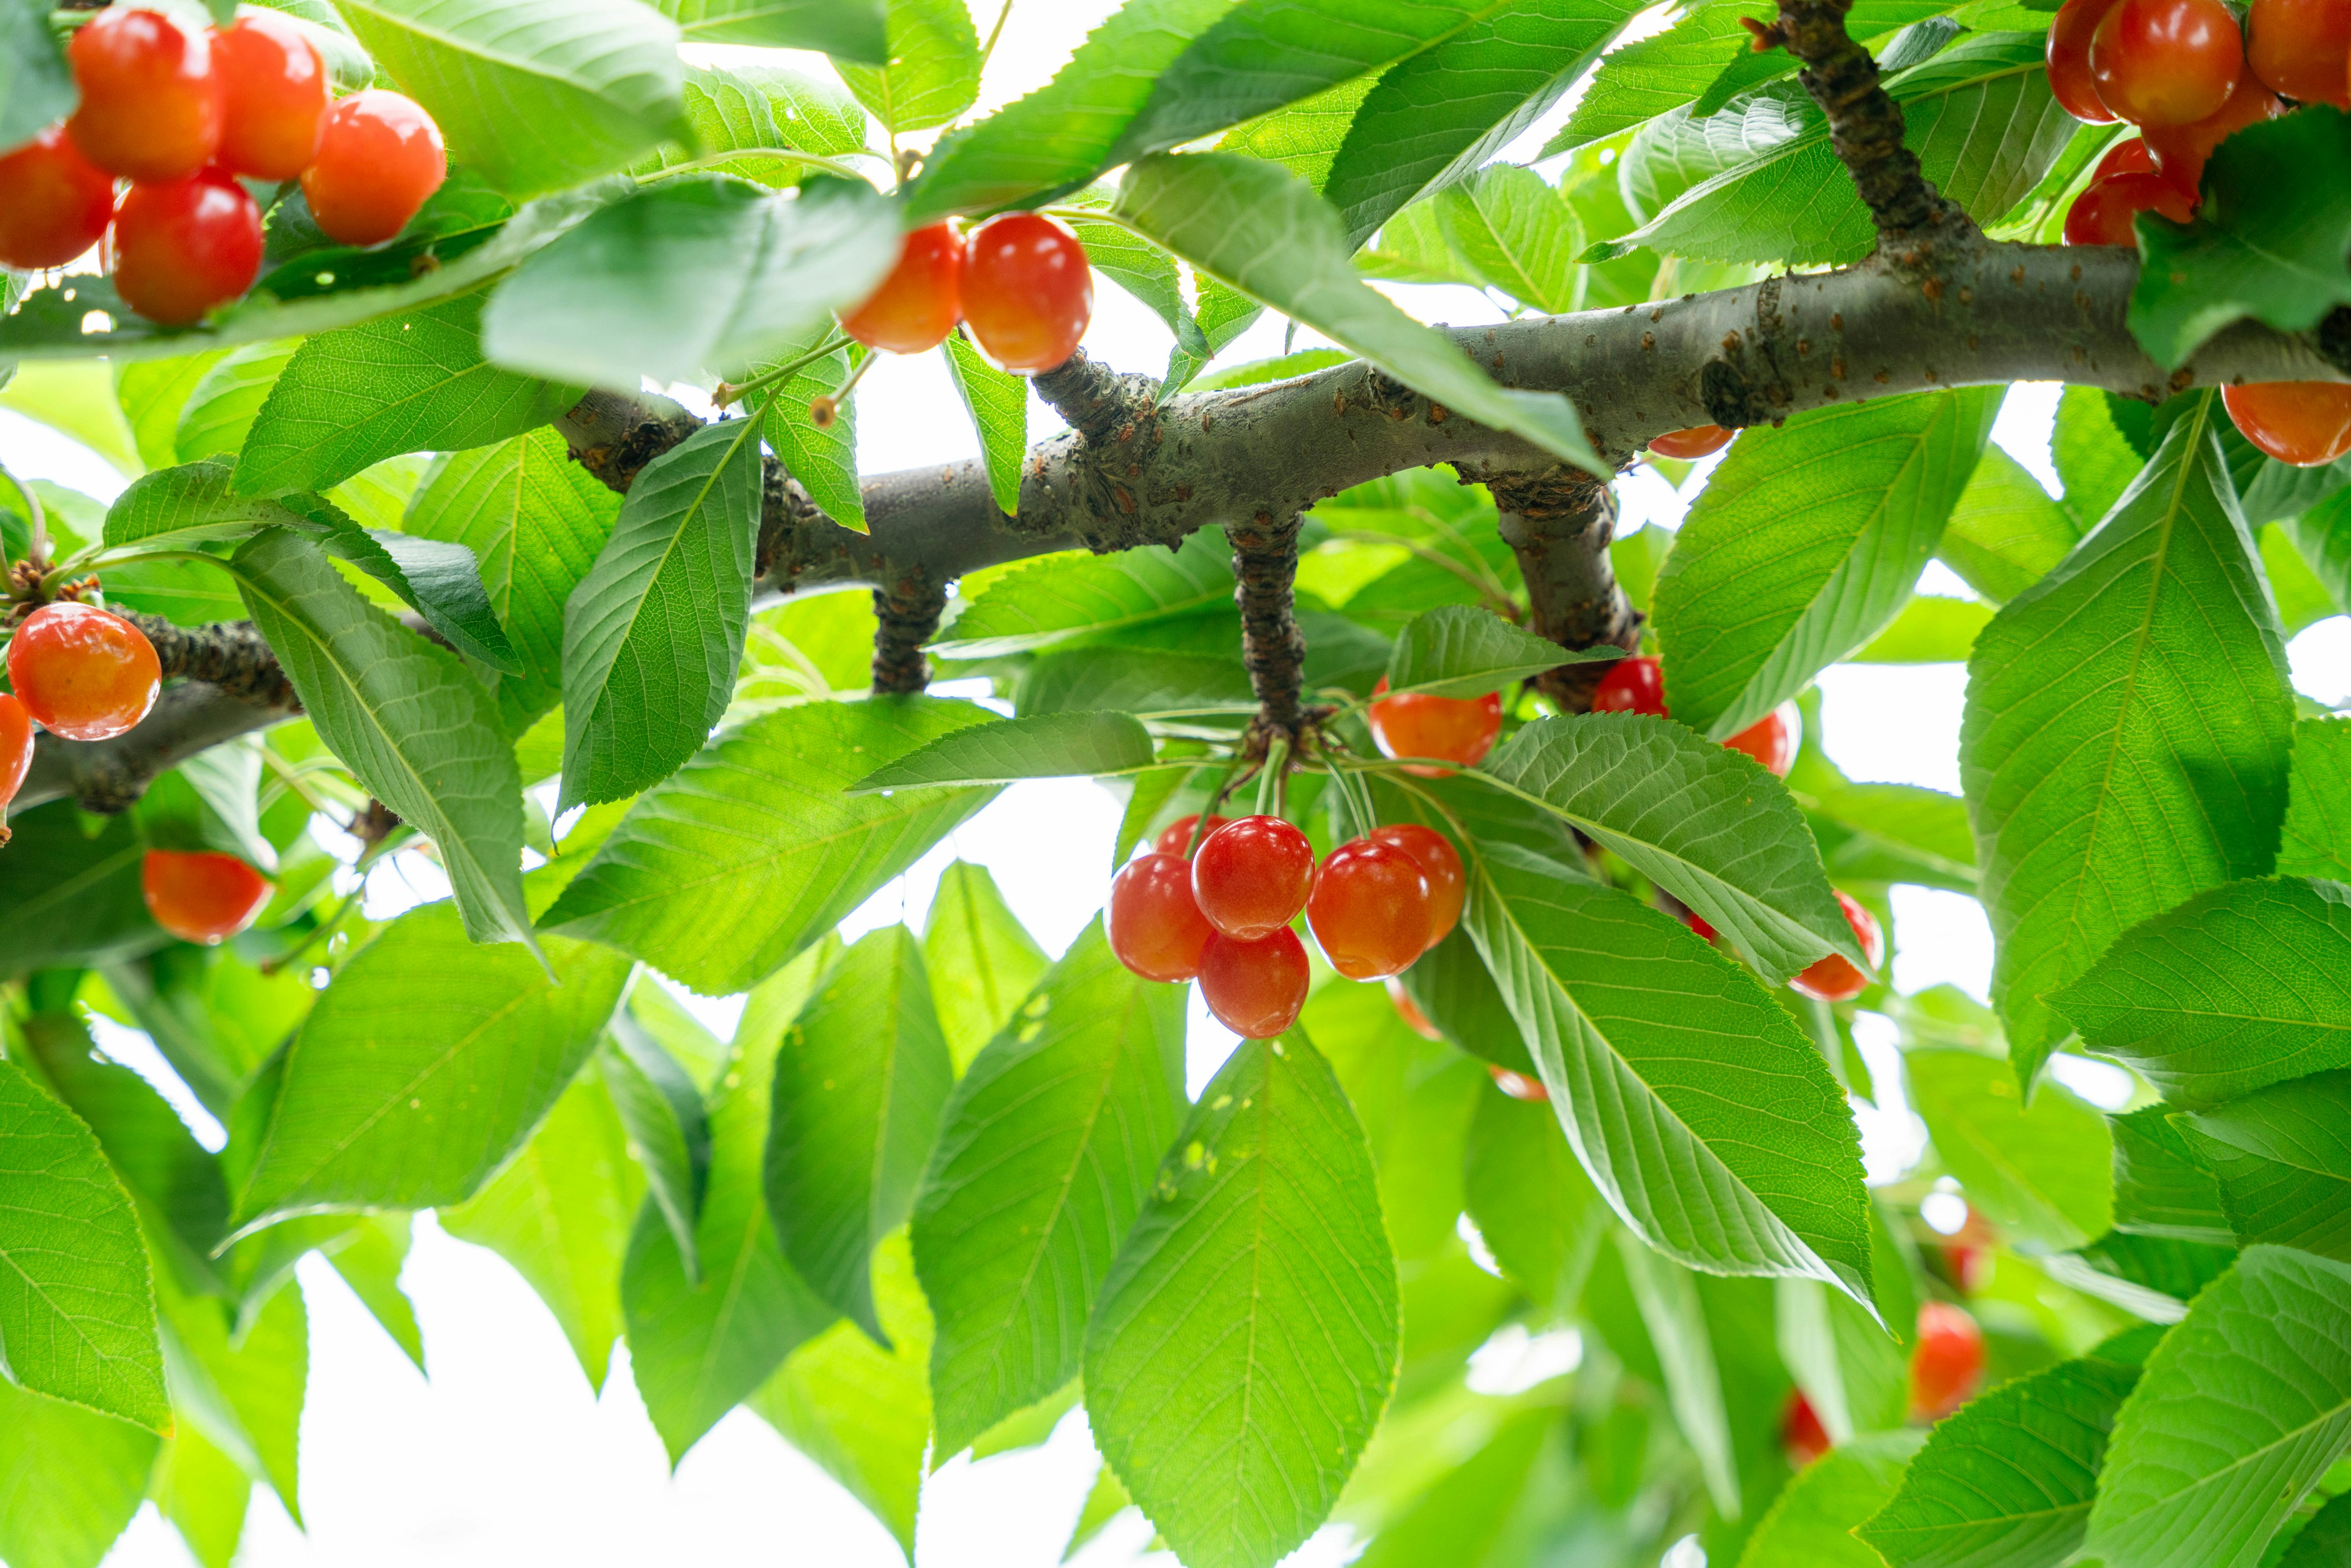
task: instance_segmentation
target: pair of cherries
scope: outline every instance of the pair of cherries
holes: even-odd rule
[[[1052,370],[1071,357],[1090,322],[1093,302],[1091,267],[1081,242],[1065,227],[1040,214],[1018,213],[989,219],[965,237],[945,222],[908,233],[894,267],[875,292],[841,320],[849,336],[872,348],[901,354],[924,352],[939,346],[962,320],[978,345],[999,367],[1020,373]]]

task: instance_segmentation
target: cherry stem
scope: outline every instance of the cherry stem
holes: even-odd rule
[[[839,412],[866,371],[879,356],[870,352],[858,361],[840,388],[831,394],[814,399],[810,405],[810,417],[819,429],[830,429],[839,417]]]
[[[845,333],[834,330],[817,348],[742,383],[720,382],[712,398],[714,406],[722,409],[731,406],[749,393],[788,378],[808,366],[838,351],[852,340]]]
[[[1290,743],[1286,736],[1277,734],[1270,743],[1266,758],[1259,776],[1255,811],[1257,815],[1279,814],[1281,806],[1282,784],[1289,759]]]
[[[1012,8],[1013,0],[1004,0],[997,19],[981,51],[980,61],[983,66],[987,63],[1001,37]]]

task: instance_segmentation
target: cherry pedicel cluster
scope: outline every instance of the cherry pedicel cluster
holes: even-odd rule
[[[841,320],[848,335],[869,347],[900,354],[925,352],[942,343],[961,321],[988,357],[1007,371],[1029,374],[1056,368],[1071,357],[1090,322],[1093,303],[1092,272],[1082,246],[1070,231],[1050,218],[1033,213],[1015,213],[989,219],[964,236],[945,222],[907,234],[897,264],[877,290]]]
[[[66,266],[111,234],[110,268],[122,300],[160,325],[184,326],[244,295],[259,273],[264,246],[261,210],[243,182],[299,181],[317,227],[340,245],[374,246],[396,236],[446,176],[442,136],[428,113],[403,95],[372,89],[333,101],[329,69],[297,22],[267,12],[248,12],[225,29],[192,29],[161,11],[119,6],[99,12],[75,34],[68,51],[81,100],[69,119],[0,157],[0,263],[26,270]]]

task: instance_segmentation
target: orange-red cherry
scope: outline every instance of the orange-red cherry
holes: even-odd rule
[[[215,68],[224,88],[225,116],[215,162],[228,172],[281,182],[300,176],[315,156],[330,97],[330,76],[316,47],[290,18],[266,10],[249,10],[213,37]]]
[[[1801,1469],[1826,1454],[1834,1445],[1814,1407],[1801,1389],[1792,1389],[1783,1409],[1780,1427],[1781,1441],[1792,1468]]]
[[[2250,443],[2277,460],[2302,467],[2329,464],[2351,450],[2351,384],[2330,382],[2269,382],[2223,388],[2223,402],[2234,423]]]
[[[25,270],[62,267],[87,252],[102,235],[113,212],[113,177],[89,162],[59,124],[0,157],[0,265]]]
[[[1801,717],[1793,702],[1784,703],[1761,720],[1724,742],[1725,747],[1740,751],[1753,758],[1775,776],[1784,779],[1792,768],[1798,749],[1801,732]]]
[[[2214,150],[2240,129],[2284,113],[2284,103],[2255,78],[2249,67],[2241,73],[2236,89],[2219,110],[2204,119],[2183,125],[2148,128],[2143,134],[2158,170],[2164,177],[2196,200],[2205,165]]]
[[[158,183],[134,183],[117,207],[113,233],[116,288],[126,304],[147,319],[170,327],[193,324],[213,309],[241,298],[257,276],[265,247],[260,214],[250,195],[235,180],[209,172],[193,178]]]
[[[1711,423],[1667,433],[1648,442],[1648,449],[1653,455],[1677,460],[1693,461],[1720,450],[1730,443],[1736,432]]]
[[[2090,123],[2112,123],[2120,117],[2100,99],[2092,75],[2089,56],[2095,31],[2116,0],[2066,0],[2056,14],[2047,37],[2045,57],[2048,80],[2059,104],[2075,120]]]
[[[942,222],[905,235],[899,259],[880,287],[841,322],[854,340],[873,348],[903,355],[927,351],[943,342],[961,318],[965,246],[949,224]]]
[[[2064,245],[2137,246],[2136,219],[2141,212],[2152,211],[2183,225],[2191,219],[2196,201],[2161,175],[2151,172],[2121,173],[2095,181],[2077,196],[2068,210],[2062,235]]]
[[[1423,1038],[1431,1040],[1441,1040],[1444,1037],[1405,989],[1400,979],[1391,976],[1384,981],[1384,988],[1398,1017],[1405,1026]]]
[[[1383,753],[1391,758],[1428,758],[1473,766],[1490,751],[1501,727],[1501,706],[1499,693],[1467,700],[1415,693],[1383,697],[1389,685],[1384,675],[1378,680],[1366,717],[1374,737]],[[1405,768],[1405,772],[1423,777],[1444,777],[1452,769],[1416,764]]]
[[[1159,852],[1187,860],[1192,851],[1195,828],[1199,821],[1198,814],[1191,814],[1179,819],[1162,831],[1155,841],[1155,846]],[[1200,829],[1199,835],[1203,840],[1232,820],[1220,815],[1210,814],[1204,828]]]
[[[442,135],[432,117],[417,103],[399,93],[371,88],[335,102],[323,119],[315,159],[301,175],[302,189],[318,228],[340,244],[361,247],[395,238],[446,177],[446,159]]]
[[[1179,857],[1157,853],[1140,856],[1120,871],[1111,884],[1106,913],[1106,936],[1114,955],[1132,971],[1151,980],[1186,981],[1198,974],[1202,954],[1213,932],[1194,901],[1189,865]]]
[[[2253,0],[2247,13],[2247,58],[2254,76],[2276,93],[2304,102],[2323,102],[2351,110],[2351,4],[2344,0]]]
[[[2179,126],[2203,120],[2221,110],[2236,85],[2244,64],[2242,39],[2236,18],[2220,0],[2119,0],[2099,23],[2088,51],[2091,74],[2101,101],[2121,118],[2145,127]]]
[[[1211,937],[1202,957],[1198,978],[1202,997],[1213,1016],[1236,1033],[1247,1039],[1272,1038],[1285,1032],[1295,1021],[1306,999],[1311,973],[1304,947],[1295,934],[1284,926],[1256,941],[1241,941],[1220,934]]]
[[[0,694],[0,818],[5,818],[5,807],[15,799],[26,776],[35,749],[32,716],[20,700],[12,695]],[[0,843],[6,842],[7,831],[0,824]]]
[[[160,660],[146,636],[130,622],[94,606],[64,601],[37,608],[16,631],[6,650],[6,664],[11,685],[33,719],[67,740],[106,740],[131,729],[152,709],[160,690]]]
[[[968,236],[963,282],[963,314],[978,346],[1003,369],[1024,373],[1050,370],[1066,361],[1077,348],[1091,319],[1093,305],[1092,272],[1081,243],[1060,224],[1036,214],[1010,214],[988,220]]]
[[[76,33],[67,50],[81,98],[68,123],[68,133],[90,162],[113,173],[145,181],[172,181],[195,174],[212,161],[219,146],[225,116],[225,98],[206,30],[188,28],[170,16],[142,8],[117,6],[101,11]]]
[[[145,852],[141,875],[143,897],[152,915],[165,930],[185,941],[209,945],[221,942],[251,925],[275,893],[273,884],[245,862],[231,854],[150,850]]]
[[[1970,1314],[1954,1304],[1930,1301],[1920,1305],[1917,1320],[1917,1335],[1910,1358],[1911,1415],[1917,1419],[1939,1420],[1965,1404],[1981,1376],[1984,1362],[1982,1333]]]
[[[1258,941],[1288,925],[1304,908],[1314,881],[1314,858],[1310,842],[1300,830],[1277,816],[1259,815],[1237,819],[1204,838],[1191,862],[1192,885],[1200,913],[1222,935],[1245,942]]]
[[[2127,173],[2156,173],[2158,170],[2151,150],[2143,137],[2135,137],[2116,142],[2102,156],[2094,169],[2090,183],[2094,184],[2110,176]]]
[[[1655,657],[1638,656],[1625,659],[1611,666],[1594,688],[1590,706],[1593,712],[1627,712],[1666,716],[1668,711],[1665,700],[1661,662]]]
[[[1416,861],[1428,883],[1430,894],[1430,933],[1426,946],[1432,947],[1449,935],[1458,923],[1466,899],[1466,877],[1458,853],[1442,833],[1416,822],[1377,826],[1366,837],[1401,851]]]
[[[1788,982],[1800,994],[1827,1002],[1851,1000],[1866,988],[1869,977],[1841,954],[1831,953],[1810,966]],[[1885,952],[1882,928],[1871,912],[1840,890],[1835,890],[1835,897],[1873,971],[1881,965]]]
[[[1489,1064],[1488,1071],[1498,1088],[1508,1097],[1523,1102],[1539,1103],[1549,1101],[1548,1092],[1540,1080],[1497,1065]]]
[[[1336,848],[1320,866],[1305,908],[1309,924],[1332,968],[1353,981],[1386,977],[1405,969],[1430,945],[1432,925],[1430,885],[1418,860],[1398,847],[1369,839],[1357,839]]]

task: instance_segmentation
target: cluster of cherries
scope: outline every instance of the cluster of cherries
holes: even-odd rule
[[[1910,1415],[1913,1419],[1931,1423],[1950,1415],[1970,1399],[1981,1379],[1985,1362],[1983,1336],[1973,1317],[1962,1307],[1938,1300],[1920,1304],[1910,1361]],[[1834,1444],[1817,1412],[1801,1390],[1792,1390],[1783,1407],[1780,1437],[1792,1464],[1801,1468],[1828,1452]]]
[[[22,787],[32,759],[35,724],[68,741],[105,741],[130,731],[152,710],[161,690],[161,664],[152,644],[135,624],[89,603],[64,600],[35,609],[8,643],[5,662],[13,694],[0,694],[0,812]],[[150,849],[144,855],[141,893],[157,924],[185,941],[218,943],[251,925],[275,892],[272,884],[241,858],[224,853]]]
[[[2088,123],[2131,122],[2141,134],[2109,150],[2066,214],[2063,237],[2067,244],[2137,246],[2136,219],[2147,211],[2185,225],[2198,210],[2202,172],[2213,151],[2234,131],[2286,112],[2289,101],[2351,108],[2351,0],[2251,0],[2242,28],[2224,0],[2065,0],[2048,34],[2046,61],[2052,91],[2067,112]],[[2238,428],[2255,446],[2281,461],[2303,466],[2329,463],[2351,451],[2351,386],[2322,382],[2273,382],[2226,388],[2223,398]]]
[[[266,11],[247,11],[226,28],[193,30],[158,10],[117,6],[100,12],[75,34],[68,51],[81,100],[70,118],[0,157],[0,263],[25,270],[64,267],[111,235],[107,258],[120,296],[136,312],[162,325],[183,326],[243,296],[257,277],[265,250],[261,210],[243,183],[298,180],[318,228],[339,244],[365,246],[392,239],[444,181],[446,166],[441,133],[423,108],[398,93],[371,89],[334,101],[328,68],[298,23]],[[130,182],[118,201],[117,178]]]
[[[1092,274],[1084,248],[1072,233],[1050,218],[1035,213],[1014,213],[989,219],[964,236],[944,221],[906,234],[896,266],[875,292],[841,319],[845,332],[868,347],[901,354],[925,352],[942,343],[960,321],[967,324],[981,350],[1005,370],[1026,373],[1051,370],[1069,360],[1086,330],[1094,307]]]

